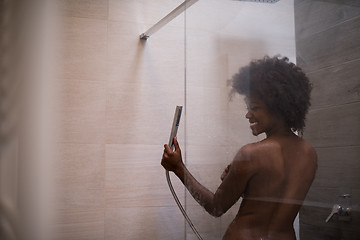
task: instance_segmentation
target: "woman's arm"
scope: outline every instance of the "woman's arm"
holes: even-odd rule
[[[222,215],[224,213],[238,200],[245,189],[246,185],[252,174],[250,161],[244,161],[242,156],[241,149],[238,154],[237,154],[221,184],[215,193],[213,193],[197,181],[187,169],[182,160],[181,151],[176,138],[174,138],[175,149],[173,152],[168,145],[163,146],[165,147],[163,157],[161,163],[166,170],[173,171],[186,187],[195,200],[210,214],[217,217]]]

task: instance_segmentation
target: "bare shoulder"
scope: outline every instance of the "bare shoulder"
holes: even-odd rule
[[[263,140],[263,141],[252,143],[245,145],[239,150],[234,159],[233,164],[238,165],[248,165],[250,169],[256,170],[264,159],[275,158],[280,154],[281,154],[281,147],[279,143],[273,141]]]
[[[314,154],[316,155],[316,151],[314,147],[310,145],[307,141],[301,138],[301,139],[304,143],[305,146],[309,152],[309,153]]]
[[[247,156],[247,158],[245,159],[252,160],[256,160],[257,158],[266,156],[269,157],[274,154],[277,154],[281,152],[281,145],[276,141],[266,139],[259,142],[257,142],[251,143],[244,146],[240,149],[238,154],[241,156]]]
[[[302,142],[304,151],[305,153],[312,162],[313,160],[316,166],[317,164],[317,153],[314,147],[310,145],[307,141],[301,138],[300,138]]]

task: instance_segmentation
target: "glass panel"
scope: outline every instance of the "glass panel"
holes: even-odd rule
[[[248,121],[245,117],[246,109],[243,97],[235,94],[230,101],[228,81],[241,67],[246,65],[252,60],[267,55],[272,56],[278,54],[288,57],[292,62],[296,62],[294,18],[294,8],[293,1],[280,1],[274,4],[253,2],[222,0],[200,1],[186,11],[186,135],[186,164],[198,181],[215,193],[221,182],[220,177],[224,169],[233,159],[240,147],[248,143],[259,141],[265,138],[263,134],[256,137],[252,135]],[[213,218],[197,204],[187,191],[186,196],[186,206],[190,217],[204,239],[221,239],[229,225],[237,213],[240,205],[241,199],[225,214],[219,218]],[[187,232],[187,239],[196,239],[188,227]],[[296,231],[298,235],[298,224],[296,220]]]
[[[360,200],[359,181],[360,156],[359,137],[359,67],[360,60],[359,43],[360,4],[356,1],[323,1],[301,0],[279,1],[273,4],[247,1],[209,0],[199,2],[185,12],[186,36],[185,42],[186,58],[185,108],[186,114],[185,145],[185,157],[187,166],[199,182],[214,192],[221,182],[220,177],[223,170],[232,160],[238,149],[245,144],[263,139],[264,135],[255,137],[251,134],[248,121],[245,117],[246,108],[242,98],[236,95],[229,101],[230,88],[226,83],[240,68],[248,64],[251,60],[261,58],[265,55],[273,56],[277,54],[287,57],[303,69],[313,83],[312,104],[307,119],[304,137],[317,151],[318,159],[318,168],[315,179],[302,208],[300,212],[301,227],[297,218],[294,223],[297,239],[359,239],[359,204]],[[186,207],[190,217],[204,239],[221,239],[228,226],[236,214],[241,200],[220,218],[213,218],[200,207],[188,192],[186,192]],[[185,239],[196,239],[188,226]],[[335,205],[337,206],[335,215],[325,222]]]
[[[0,239],[13,239],[24,234],[34,239],[144,239],[196,239],[173,200],[165,179],[165,171],[160,165],[163,143],[167,143],[175,106],[184,105],[178,137],[187,167],[202,184],[214,192],[221,182],[220,176],[240,147],[248,143],[262,140],[265,135],[253,136],[246,118],[246,107],[242,98],[236,94],[230,101],[228,81],[239,69],[254,59],[280,54],[297,63],[306,72],[313,84],[312,105],[307,118],[304,138],[317,149],[318,165],[316,177],[300,212],[300,224],[295,220],[296,239],[343,239],[347,240],[360,239],[360,190],[359,83],[360,67],[360,5],[358,0],[275,0],[273,4],[260,1],[210,0],[199,1],[159,30],[146,41],[139,41],[139,35],[183,2],[183,0],[131,1],[99,0],[65,0],[60,3],[59,18],[42,3],[55,1],[40,1],[32,8],[14,1],[4,1],[0,4],[1,20],[1,34],[2,104],[1,128],[2,149],[0,161],[0,204],[5,213],[0,218]],[[211,217],[184,189],[183,184],[171,173],[174,188],[195,226],[205,240],[221,239],[241,205],[241,199],[225,214],[218,218]],[[16,224],[11,223],[15,206],[26,207],[18,214],[25,231],[15,232]],[[48,60],[59,46],[60,62]],[[51,159],[52,152],[52,139],[60,146],[53,153],[59,158]],[[22,94],[16,89],[23,78],[27,83]],[[61,106],[47,111],[58,96]],[[58,83],[60,91],[54,95],[52,90]],[[54,175],[48,170],[53,163],[56,167]],[[48,220],[55,211],[56,223]],[[29,131],[30,138],[24,139],[22,133]],[[53,131],[58,131],[60,136],[52,136]],[[52,209],[52,198],[57,206]],[[39,154],[29,155],[26,150]],[[55,28],[58,20],[61,29]],[[51,76],[58,69],[59,75]],[[54,182],[54,189],[47,187]]]

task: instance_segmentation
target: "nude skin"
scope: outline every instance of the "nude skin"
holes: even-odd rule
[[[296,240],[295,233],[293,227],[293,222],[304,200],[314,178],[317,167],[317,155],[315,150],[303,139],[294,134],[286,125],[282,118],[269,112],[264,103],[257,99],[246,99],[248,111],[245,117],[249,120],[251,130],[253,135],[266,134],[266,138],[259,142],[247,144],[240,149],[221,176],[222,182],[215,193],[211,192],[194,178],[183,163],[180,148],[176,138],[174,138],[174,152],[168,145],[164,145],[164,151],[161,163],[166,170],[173,171],[183,183],[194,198],[209,214],[218,217],[225,213],[239,198],[243,197],[238,213],[223,236],[223,240]]]

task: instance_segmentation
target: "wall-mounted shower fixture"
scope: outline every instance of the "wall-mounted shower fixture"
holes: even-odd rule
[[[334,204],[331,212],[325,221],[325,222],[329,222],[331,218],[335,215],[337,215],[339,221],[343,221],[347,222],[351,221],[351,195],[349,194],[343,194],[338,197],[338,204]]]
[[[140,35],[140,39],[146,40],[147,39],[153,34],[157,31],[162,27],[168,23],[183,12],[189,7],[191,6],[199,0],[185,0],[185,1],[168,14],[158,22],[149,29]]]
[[[185,1],[168,14],[158,22],[155,24],[149,29],[140,35],[140,39],[145,40],[146,40],[153,34],[161,28],[172,20],[183,12],[189,7],[191,6],[199,0],[185,0]],[[280,0],[232,0],[235,1],[246,1],[250,2],[269,3],[275,3],[279,1]]]
[[[147,39],[161,28],[185,11],[187,8],[191,6],[199,0],[185,0],[185,1],[173,10],[167,15],[160,20],[160,21],[156,23],[150,28],[146,31],[141,34],[140,35],[140,39],[146,40]],[[281,0],[232,0],[234,1],[249,2],[270,3],[275,3]]]

